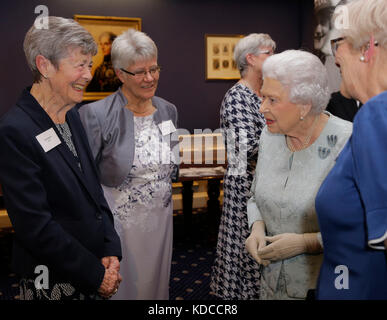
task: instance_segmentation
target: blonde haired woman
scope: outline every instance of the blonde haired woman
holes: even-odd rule
[[[387,242],[387,171],[385,163],[387,158],[387,35],[387,6],[385,0],[363,0],[349,3],[344,10],[348,14],[349,24],[347,29],[341,30],[341,35],[332,41],[332,47],[337,63],[340,67],[344,84],[351,97],[365,103],[355,117],[352,136],[338,159],[334,167],[323,183],[316,198],[316,205],[324,246],[324,262],[321,268],[317,293],[317,299],[387,299],[387,262],[386,258]]]

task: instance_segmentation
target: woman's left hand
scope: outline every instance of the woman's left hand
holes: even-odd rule
[[[303,234],[288,233],[284,233],[275,236],[269,237],[265,237],[265,240],[270,243],[265,247],[259,250],[258,251],[258,256],[262,259],[273,261],[283,260],[306,252],[306,245],[305,240]]]
[[[106,256],[108,257],[103,257],[101,260],[102,264],[104,265],[105,269],[110,268],[111,268],[117,271],[118,273],[120,270],[120,264],[118,258],[114,256]]]

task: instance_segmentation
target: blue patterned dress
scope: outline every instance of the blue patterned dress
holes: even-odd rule
[[[220,113],[220,125],[226,137],[226,143],[228,166],[224,178],[224,191],[223,210],[219,228],[216,256],[211,275],[211,290],[220,298],[229,300],[233,299],[244,300],[259,299],[259,289],[260,267],[245,249],[244,243],[249,234],[247,214],[247,203],[256,165],[260,135],[265,123],[264,117],[259,111],[261,100],[254,92],[244,85],[237,83],[227,92],[222,102]],[[236,153],[231,147],[229,139],[236,135]],[[245,167],[236,167],[242,163],[246,163]],[[246,140],[244,144],[242,140],[241,136]],[[243,153],[247,159],[244,161]]]

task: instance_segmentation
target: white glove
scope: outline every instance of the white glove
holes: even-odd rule
[[[291,257],[305,253],[318,253],[322,251],[322,248],[317,238],[317,233],[308,233],[302,234],[288,233],[285,233],[274,236],[265,238],[270,244],[263,248],[257,251],[261,259],[273,261],[283,260]]]
[[[271,263],[270,262],[269,260],[265,260],[261,258],[258,254],[258,251],[262,249],[266,246],[265,233],[265,226],[263,220],[259,220],[254,222],[250,236],[247,238],[245,242],[245,246],[250,255],[260,264],[266,266]]]

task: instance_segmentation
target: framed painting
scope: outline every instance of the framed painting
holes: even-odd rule
[[[117,90],[121,83],[115,74],[111,61],[111,46],[114,39],[123,32],[130,28],[141,30],[141,18],[114,17],[104,16],[74,15],[74,20],[80,24],[91,33],[98,45],[98,53],[93,58],[92,79],[85,90],[84,97],[84,101],[98,100],[103,98]]]
[[[221,35],[205,34],[205,60],[206,64],[205,68],[206,74],[206,80],[210,80],[225,79],[227,80],[240,79],[240,74],[237,68],[236,63],[233,58],[234,51],[236,43],[244,36],[242,35]]]

